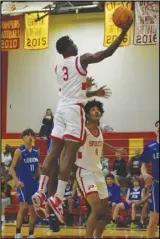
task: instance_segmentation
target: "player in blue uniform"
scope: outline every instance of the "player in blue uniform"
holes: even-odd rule
[[[32,146],[33,144],[34,139],[35,135],[34,131],[31,129],[27,129],[22,132],[22,138],[24,142],[24,145],[21,145],[15,152],[12,163],[10,167],[10,173],[14,180],[17,187],[17,191],[19,202],[19,211],[17,216],[16,233],[15,238],[18,239],[22,238],[21,233],[21,229],[23,222],[23,221],[29,210],[30,215],[29,222],[29,239],[33,238],[35,221],[36,221],[36,215],[33,207],[31,198],[33,194],[37,191],[38,185],[38,181],[40,174],[40,170],[38,160],[39,162],[39,151],[37,147]]]
[[[145,146],[144,150],[140,159],[142,163],[141,171],[145,182],[146,184],[151,185],[151,201],[149,206],[150,210],[150,217],[149,224],[147,228],[147,237],[150,238],[155,238],[156,234],[156,231],[159,220],[159,119],[155,124],[155,131],[157,138],[156,140],[150,142]],[[147,169],[146,164],[148,164],[149,163],[153,164],[152,165],[152,177],[151,175],[147,173]]]
[[[135,228],[136,227],[135,223],[136,213],[136,208],[142,204],[144,202],[145,198],[145,192],[144,188],[140,187],[140,180],[137,176],[133,181],[133,187],[129,188],[127,193],[125,201],[117,204],[116,205],[114,212],[113,211],[112,222],[108,226],[113,228],[116,227],[116,223],[115,223],[120,210],[126,210],[130,208],[132,209],[131,212],[131,228]]]

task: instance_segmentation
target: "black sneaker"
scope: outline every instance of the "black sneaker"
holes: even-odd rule
[[[59,232],[60,230],[59,223],[55,215],[50,215],[49,218],[49,222],[50,230],[52,230],[54,232]]]

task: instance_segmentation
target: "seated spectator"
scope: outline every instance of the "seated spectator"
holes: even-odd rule
[[[109,175],[109,159],[104,157],[104,155],[102,155],[101,159],[102,171],[104,175],[105,179],[108,173]]]
[[[129,160],[128,167],[128,173],[127,177],[129,180],[130,182],[132,178],[134,176],[140,176],[141,178],[141,164],[142,164],[140,160],[139,160],[141,155],[141,151],[140,148],[136,148],[135,151],[135,156],[134,156]]]
[[[47,109],[43,119],[42,122],[43,125],[42,125],[39,133],[39,137],[44,138],[42,137],[46,138],[49,137],[49,136],[51,133],[53,126],[53,117],[51,109]]]
[[[4,177],[2,175],[1,177],[1,198],[2,202],[0,203],[2,203],[1,207],[2,205],[1,212],[1,222],[2,224],[5,220],[5,208],[7,208],[11,203],[11,191],[12,189],[10,185],[5,183]]]
[[[11,146],[7,144],[5,146],[5,150],[2,154],[1,156],[2,160],[1,162],[4,163],[5,168],[6,172],[7,175],[9,172],[9,168],[11,164],[13,156],[13,152]]]
[[[113,214],[116,204],[120,203],[120,189],[119,185],[118,185],[114,182],[114,178],[115,179],[113,174],[109,174],[106,176],[106,180],[108,191],[109,197],[108,201],[109,199],[109,206],[111,206],[112,210],[112,212]]]
[[[113,172],[115,176],[118,180],[125,179],[127,174],[126,171],[126,162],[122,157],[120,153],[121,152],[116,152],[115,154],[116,158],[113,164]]]
[[[133,183],[133,187],[129,188],[127,194],[125,201],[126,202],[122,202],[116,205],[112,218],[112,223],[111,221],[110,227],[116,227],[116,219],[121,209],[122,210],[129,210],[127,209],[131,208],[131,228],[135,228],[137,227],[135,223],[136,213],[136,209],[144,202],[145,196],[145,192],[144,188],[140,187],[140,180],[138,177],[134,179]]]

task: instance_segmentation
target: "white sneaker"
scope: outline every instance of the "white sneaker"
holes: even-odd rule
[[[63,209],[63,205],[61,199],[59,199],[59,197],[55,194],[56,195],[52,196],[48,199],[48,203],[49,205],[52,209],[56,215],[58,219],[61,223],[64,223]]]
[[[22,239],[22,237],[20,233],[17,233],[14,238],[17,239]]]
[[[27,239],[34,239],[34,236],[33,235],[29,235]]]

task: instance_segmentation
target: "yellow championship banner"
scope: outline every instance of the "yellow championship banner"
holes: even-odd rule
[[[48,15],[43,18],[43,19],[36,21],[37,19],[37,13],[31,13],[29,14],[25,14],[25,33],[24,48],[26,49],[35,50],[48,48],[49,34],[49,17]],[[40,17],[47,13],[40,12],[39,14],[38,12],[39,17]]]
[[[105,16],[104,33],[104,46],[109,46],[112,42],[116,40],[116,39],[120,34],[122,30],[116,26],[115,25],[112,20],[112,15],[116,8],[123,6],[127,7],[130,11],[131,9],[131,2],[115,2],[111,1],[113,2],[106,2],[105,5]],[[131,30],[129,30],[123,40],[120,46],[126,46],[130,44],[131,32]]]

